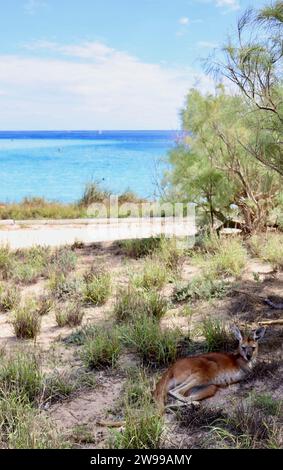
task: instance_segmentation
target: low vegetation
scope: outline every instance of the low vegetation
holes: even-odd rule
[[[146,315],[139,315],[124,331],[124,341],[126,345],[136,352],[140,357],[144,365],[148,365],[152,367],[159,367],[166,366],[173,362],[178,356],[179,351],[178,346],[183,336],[178,328],[162,330],[157,319]]]
[[[136,289],[131,283],[126,288],[118,291],[115,302],[114,311],[115,318],[119,321],[128,321],[137,318],[142,315],[159,319],[163,317],[166,313],[168,308],[168,301],[162,295],[155,291],[145,291]]]
[[[104,305],[109,298],[111,294],[111,274],[104,269],[100,267],[98,268],[92,267],[90,271],[86,273],[85,278],[84,292],[83,293],[85,302],[90,303],[96,305]]]
[[[70,301],[64,304],[58,304],[55,311],[55,317],[57,325],[60,327],[68,326],[71,327],[79,326],[82,322],[84,315],[84,311],[82,307],[82,303],[79,301]]]
[[[12,318],[11,323],[13,327],[16,337],[22,339],[35,339],[39,333],[41,328],[41,318],[37,311],[36,304],[32,299],[28,299],[25,304],[19,306],[14,309]]]
[[[92,369],[97,369],[107,367],[115,367],[121,352],[121,347],[120,334],[117,328],[111,329],[104,327],[94,329],[92,332],[93,337],[86,336],[81,354],[82,360],[86,367]]]

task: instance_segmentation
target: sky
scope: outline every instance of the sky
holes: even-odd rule
[[[0,0],[0,130],[31,130],[154,129],[178,129],[180,125],[180,111],[189,88],[196,87],[203,92],[213,91],[215,84],[204,72],[203,60],[220,47],[235,27],[237,19],[248,6],[260,7],[265,4],[264,0],[57,0]]]

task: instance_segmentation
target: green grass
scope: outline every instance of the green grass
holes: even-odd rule
[[[36,299],[37,305],[36,309],[39,316],[43,316],[49,314],[53,308],[54,306],[54,301],[51,295],[49,294],[42,294]]]
[[[60,327],[68,326],[71,327],[79,326],[82,322],[84,315],[84,311],[82,305],[80,301],[71,301],[64,304],[58,304],[55,310],[55,317],[57,325]]]
[[[125,421],[126,420],[125,428],[122,433],[114,432],[111,440],[110,438],[110,447],[114,449],[157,449],[160,447],[164,426],[164,421],[162,416],[157,412],[156,407],[147,405],[146,407],[138,411],[129,407],[126,411]]]
[[[147,290],[155,289],[160,290],[168,282],[169,278],[169,274],[165,265],[160,262],[158,258],[154,257],[146,260],[143,267],[142,273],[134,275],[132,282],[135,287],[139,288],[143,288]]]
[[[13,392],[4,394],[0,401],[0,448],[5,449],[43,449],[68,448],[69,444],[62,435],[58,433],[47,417],[33,408],[31,404],[17,395],[17,393]]]
[[[22,351],[18,351],[14,356],[5,358],[0,368],[0,397],[13,393],[23,401],[27,401],[33,404],[38,398],[43,386],[43,376],[39,362],[34,354]]]
[[[10,278],[13,272],[14,260],[13,254],[8,247],[0,247],[0,276],[2,280],[6,280]]]
[[[162,295],[155,291],[148,291],[138,290],[130,284],[125,288],[117,292],[114,310],[114,314],[117,321],[128,321],[141,315],[151,316],[159,319],[166,314],[168,307],[168,302]]]
[[[83,289],[84,286],[82,280],[74,277],[69,277],[62,273],[57,272],[52,274],[49,280],[48,284],[49,290],[54,299],[59,300],[64,300],[77,299],[82,297]]]
[[[260,394],[256,393],[251,396],[252,402],[253,405],[258,409],[268,416],[278,416],[281,412],[283,409],[283,401],[281,400],[277,400],[272,397],[272,395],[264,393]]]
[[[0,288],[0,311],[7,312],[12,310],[18,306],[20,302],[21,299],[19,291],[17,286],[13,285],[9,285],[7,286],[1,285]]]
[[[87,337],[84,342],[81,353],[81,358],[86,367],[92,369],[98,369],[108,367],[115,367],[121,352],[121,343],[119,330],[115,328],[110,329],[105,327],[97,327],[93,333],[93,337]]]
[[[162,437],[164,429],[164,419],[158,412],[152,398],[151,388],[150,383],[145,370],[132,367],[127,370],[127,379],[122,391],[122,396],[120,400],[120,410],[118,407],[118,413],[122,412],[125,417],[125,426],[122,432],[113,432],[110,437],[109,444],[111,448],[155,449],[160,447],[162,441]]]
[[[85,285],[83,291],[84,301],[96,305],[102,305],[106,303],[110,296],[112,288],[111,277],[110,273],[105,270],[101,268],[96,269],[92,268],[85,276]]]
[[[253,255],[257,256],[263,260],[263,261],[271,263],[272,267],[275,269],[283,269],[283,234],[278,232],[279,233],[273,233],[254,235],[249,239],[248,243]]]
[[[186,285],[176,286],[174,290],[173,297],[174,302],[189,301],[193,302],[203,300],[219,299],[223,298],[228,294],[230,285],[228,282],[220,279],[216,279],[211,275],[204,274],[196,276]]]
[[[202,321],[201,325],[197,328],[202,336],[205,338],[205,348],[207,352],[216,351],[223,351],[229,350],[235,345],[235,341],[232,337],[230,333],[227,332],[225,325],[221,320],[208,317]]]
[[[77,262],[77,257],[75,253],[71,248],[67,247],[62,247],[54,250],[49,257],[46,270],[47,270],[47,276],[49,277],[53,274],[58,274],[62,275],[66,277],[69,273],[75,270]]]
[[[163,330],[161,329],[158,321],[154,318],[147,315],[140,315],[131,323],[125,328],[123,335],[123,339],[126,345],[135,351],[140,357],[144,365],[148,365],[152,367],[167,366],[175,360],[177,359],[179,350],[178,347],[182,336],[179,329],[169,329]]]
[[[41,318],[38,313],[37,310],[36,302],[29,298],[23,305],[20,305],[14,309],[13,314],[11,321],[16,337],[22,339],[36,339],[36,338],[40,331],[41,325]]]
[[[252,449],[255,448],[282,448],[282,442],[281,429],[280,422],[276,418],[267,414],[250,403],[248,404],[241,401],[225,417],[221,419],[211,427],[211,437],[214,437],[222,447],[228,447]]]
[[[76,204],[64,204],[57,202],[53,202],[47,201],[42,198],[32,197],[34,198],[25,198],[22,202],[18,203],[7,204],[3,207],[0,208],[0,219],[13,219],[18,220],[41,219],[70,219],[83,217],[87,217],[86,210],[77,206]]]
[[[145,239],[137,239],[125,240],[118,243],[118,245],[125,255],[136,259],[150,255],[157,251],[160,248],[162,241],[161,237],[153,237]]]
[[[201,251],[200,251],[193,256],[194,262],[200,265],[206,273],[211,273],[209,274],[216,277],[223,275],[238,277],[240,276],[247,262],[247,251],[241,239],[231,238],[219,238],[215,236],[206,239],[203,243]]]

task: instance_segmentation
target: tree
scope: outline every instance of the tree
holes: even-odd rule
[[[237,91],[246,99],[248,107],[247,112],[250,127],[253,131],[254,138],[248,142],[242,141],[241,144],[247,153],[247,157],[252,157],[258,160],[269,168],[283,175],[283,71],[282,63],[283,53],[283,3],[281,0],[258,11],[253,9],[248,9],[238,21],[236,38],[229,40],[222,50],[222,59],[208,59],[208,70],[221,78],[225,77],[233,83]]]
[[[170,154],[171,171],[167,175],[167,181],[171,190],[170,199],[173,193],[177,198],[195,203],[199,211],[210,223],[214,228],[215,222],[231,223],[237,209],[241,219],[239,223],[245,232],[249,232],[261,229],[267,225],[270,212],[275,204],[280,187],[278,175],[256,160],[247,158],[247,151],[241,142],[245,141],[248,145],[254,140],[253,131],[249,127],[247,119],[247,102],[240,96],[227,95],[223,87],[219,87],[216,94],[203,96],[197,90],[191,90],[187,97],[187,102],[182,114],[183,129],[188,132],[183,143],[177,146]]]

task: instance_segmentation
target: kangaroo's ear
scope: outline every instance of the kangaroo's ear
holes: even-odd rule
[[[241,332],[237,326],[236,325],[232,325],[231,328],[231,333],[240,341],[242,341],[243,338]]]
[[[265,336],[266,328],[264,327],[260,327],[253,332],[253,337],[255,341],[258,341],[263,338],[264,334]]]

